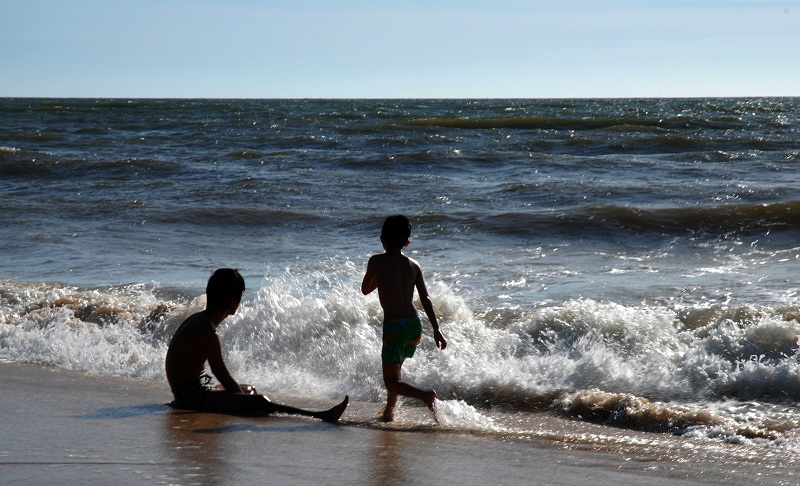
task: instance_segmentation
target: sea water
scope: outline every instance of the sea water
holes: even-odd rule
[[[439,392],[443,427],[502,430],[492,415],[546,413],[613,426],[800,452],[799,269],[800,251],[800,99],[756,98],[744,99],[522,100],[161,100],[1,99],[0,111],[0,359],[40,363],[94,373],[164,381],[163,363],[169,338],[184,318],[204,308],[203,285],[215,267],[239,267],[248,284],[241,308],[218,329],[232,375],[269,393],[356,399],[378,403],[385,399],[379,361],[381,311],[376,295],[362,296],[359,285],[369,256],[382,250],[378,235],[385,215],[405,213],[414,223],[408,254],[420,262],[449,347],[437,351],[428,327],[417,353],[402,369],[407,380]]]

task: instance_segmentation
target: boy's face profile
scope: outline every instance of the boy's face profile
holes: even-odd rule
[[[238,295],[231,296],[231,298],[230,303],[227,310],[229,315],[234,315],[238,309],[240,305],[242,297],[242,294]]]

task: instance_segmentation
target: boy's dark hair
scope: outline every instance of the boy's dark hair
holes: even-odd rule
[[[245,289],[245,281],[237,269],[222,268],[216,270],[209,279],[206,289],[207,301],[207,307],[211,309],[220,309],[229,306],[232,297],[241,297]]]
[[[411,232],[411,223],[405,216],[398,214],[387,217],[384,222],[381,235],[385,242],[395,248],[403,248],[409,240]]]

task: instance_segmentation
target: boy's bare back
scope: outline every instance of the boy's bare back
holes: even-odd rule
[[[369,260],[362,290],[366,294],[377,288],[381,305],[384,311],[384,319],[406,319],[416,317],[418,314],[413,302],[414,291],[416,287],[421,297],[427,295],[420,267],[417,262],[398,251],[387,251],[386,253],[375,255]]]
[[[232,378],[224,363],[219,339],[216,333],[214,323],[207,310],[193,315],[184,322],[176,332],[170,344],[166,358],[166,371],[168,381],[172,389],[179,389],[197,381],[204,371],[204,365],[207,360],[213,373],[227,390],[238,393],[239,386]]]
[[[205,349],[202,329],[206,327],[213,333],[213,323],[200,312],[192,316],[183,323],[177,331],[171,341],[166,358],[166,372],[168,381],[172,389],[179,389],[195,382],[203,372],[207,356],[203,349]]]

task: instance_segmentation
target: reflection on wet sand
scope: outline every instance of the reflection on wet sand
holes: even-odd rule
[[[405,442],[400,440],[399,434],[392,431],[378,431],[373,438],[373,456],[375,461],[373,466],[365,469],[368,474],[368,482],[377,486],[397,484],[407,484],[405,472],[406,470],[402,444]]]
[[[227,459],[232,457],[228,447],[228,442],[223,434],[202,433],[202,430],[223,427],[230,424],[231,417],[223,415],[198,413],[189,411],[172,410],[164,415],[163,439],[164,457],[169,458],[176,476],[174,480],[181,484],[201,483],[206,484],[222,483],[229,474],[230,463]]]

